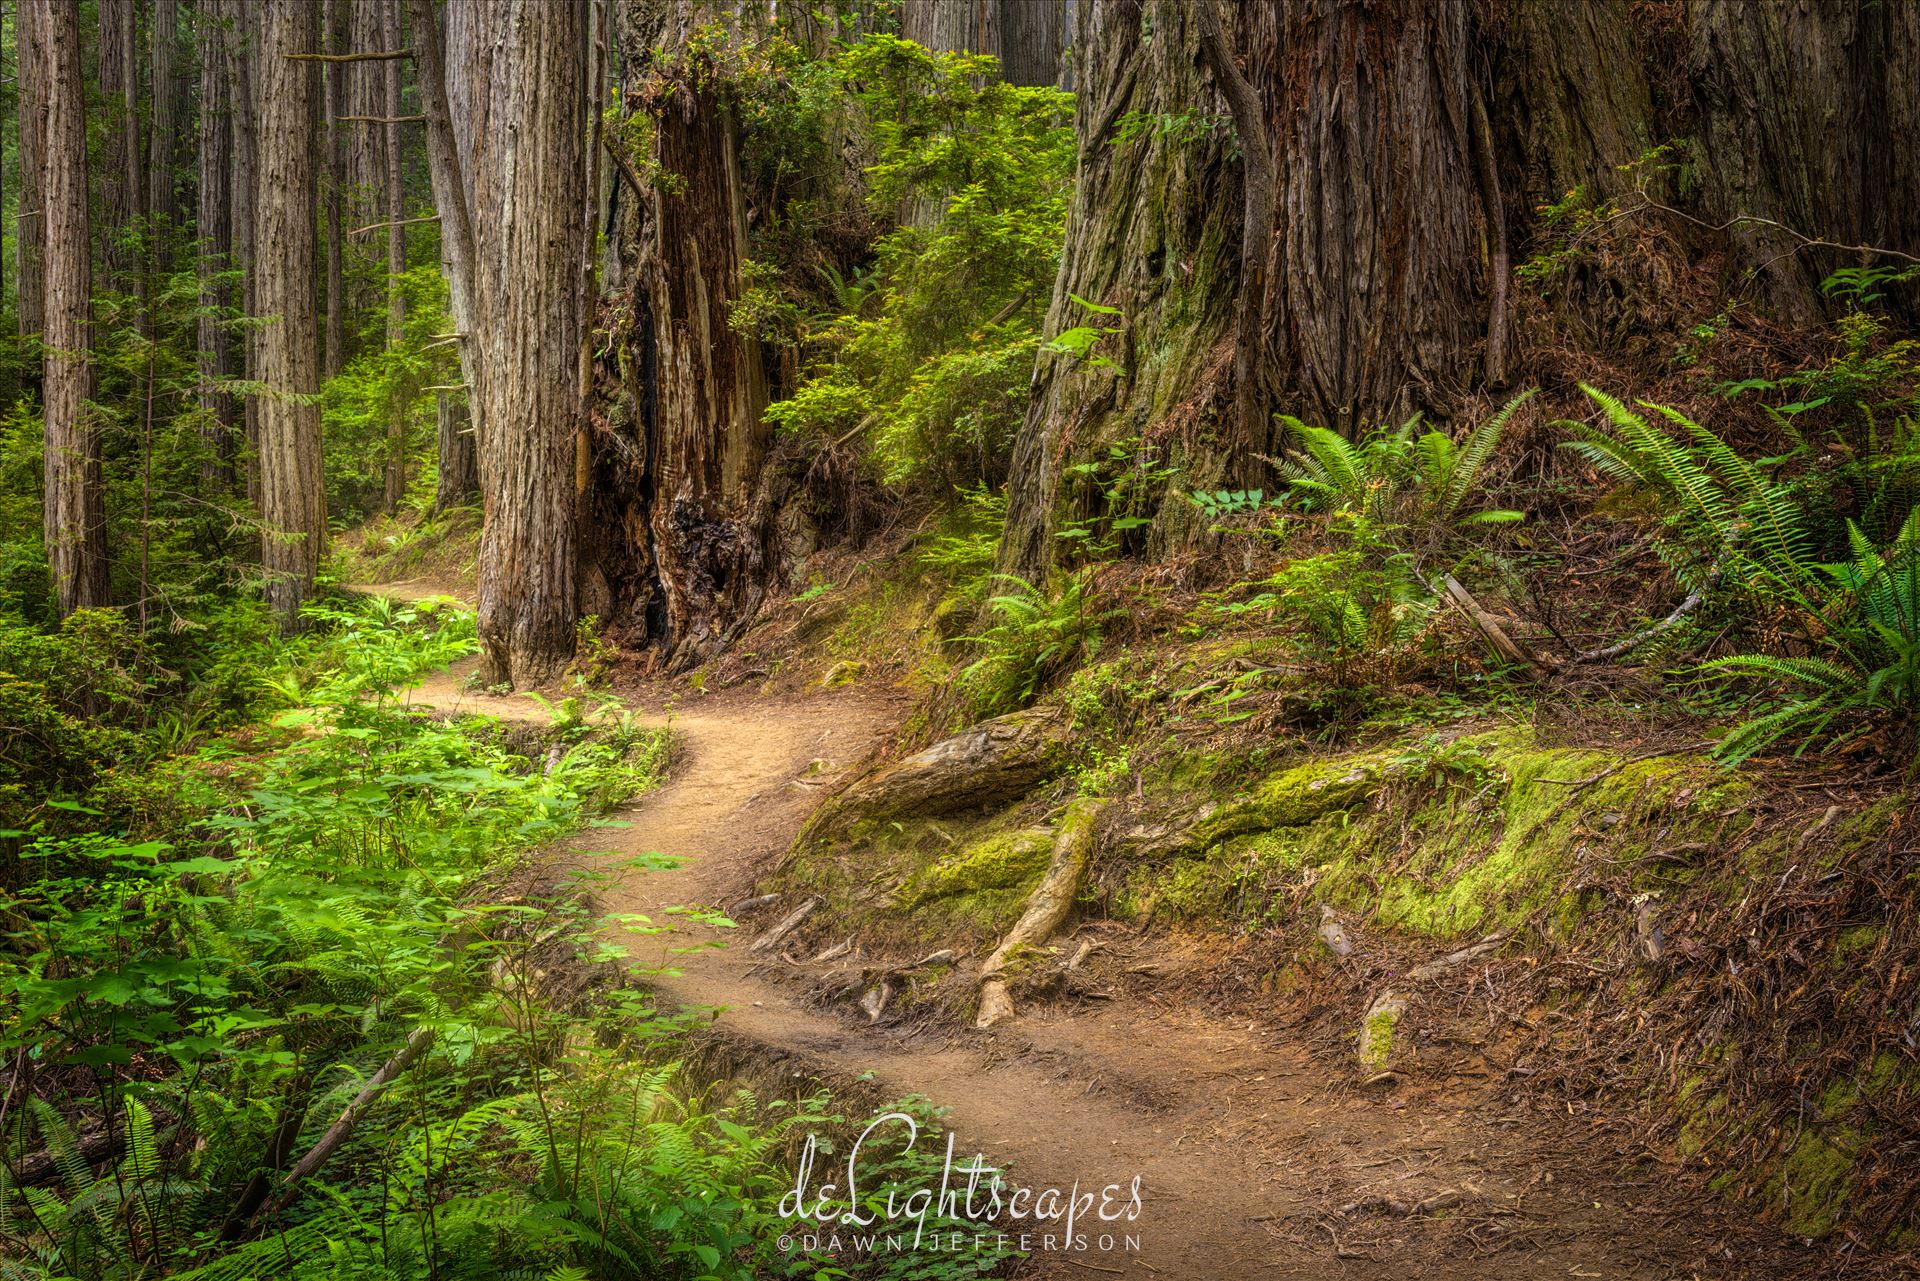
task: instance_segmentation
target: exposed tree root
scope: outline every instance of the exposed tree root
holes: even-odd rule
[[[1096,820],[1102,807],[1097,801],[1079,800],[1071,804],[1056,829],[1050,867],[1028,902],[1026,910],[982,967],[980,1004],[975,1026],[985,1028],[1010,1018],[1014,1012],[1006,972],[1022,950],[1042,946],[1069,916],[1093,849]]]

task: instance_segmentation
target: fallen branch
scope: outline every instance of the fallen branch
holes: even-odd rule
[[[279,1192],[255,1221],[270,1219],[288,1207],[297,1196],[300,1184],[318,1172],[351,1134],[384,1089],[431,1047],[436,1035],[431,1027],[420,1027],[413,1032],[402,1046],[373,1076],[308,1152],[290,1171]]]
[[[1710,592],[1719,584],[1725,573],[1725,556],[1715,562],[1701,586],[1688,595],[1669,615],[1615,644],[1576,654],[1571,661],[1575,663],[1603,662],[1624,656],[1671,630],[1701,608]]]
[[[1467,589],[1452,574],[1443,576],[1443,587],[1449,599],[1475,626],[1499,654],[1509,662],[1526,666],[1539,675],[1551,671],[1551,666],[1509,635],[1497,619],[1482,607]]]
[[[1056,829],[1050,865],[1039,886],[1034,891],[1023,914],[982,967],[980,1005],[975,1027],[988,1028],[1013,1016],[1014,1010],[1005,972],[1020,950],[1040,947],[1062,925],[1070,913],[1092,851],[1096,820],[1101,807],[1097,802],[1082,799],[1071,804]]]
[[[396,50],[340,54],[295,53],[284,55],[288,60],[327,63],[346,63],[366,61],[390,61],[410,58],[414,56],[414,51],[409,48]]]
[[[349,237],[357,237],[373,231],[396,227],[428,223],[438,223],[441,215],[437,214],[391,221],[385,221],[353,229],[347,233]]]
[[[344,115],[334,117],[335,122],[358,122],[380,124],[395,124],[423,122],[427,119],[424,115],[383,116],[355,115]]]
[[[1427,981],[1441,976],[1453,970],[1478,960],[1496,951],[1505,943],[1507,936],[1503,933],[1497,933],[1484,938],[1479,942],[1432,961],[1414,967],[1408,974],[1413,981]]]

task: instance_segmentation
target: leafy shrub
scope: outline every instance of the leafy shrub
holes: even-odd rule
[[[891,216],[907,205],[915,212],[876,244],[873,271],[854,289],[835,276],[838,312],[809,327],[817,348],[808,376],[791,396],[768,407],[767,417],[785,428],[847,441],[864,434],[868,457],[886,482],[971,484],[1002,479],[1014,435],[1022,419],[1045,306],[1062,242],[1073,155],[1070,97],[1053,89],[1016,87],[1000,79],[995,58],[963,53],[937,53],[882,33],[868,36],[834,58],[835,73],[857,103],[874,142],[876,163],[866,171],[873,208]],[[792,322],[790,307],[768,295],[734,321],[749,333]]]

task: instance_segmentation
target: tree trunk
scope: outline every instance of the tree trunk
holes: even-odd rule
[[[94,380],[90,336],[92,298],[85,105],[78,0],[52,0],[23,7],[19,18],[35,28],[30,45],[42,61],[31,81],[43,96],[29,108],[40,115],[46,154],[40,186],[45,208],[45,360],[43,390],[44,424],[44,536],[60,614],[108,603],[101,437],[88,405]]]
[[[1122,332],[1100,349],[1115,369],[1043,352],[1036,363],[1032,401],[1012,459],[1000,569],[1039,583],[1055,563],[1058,521],[1096,513],[1102,501],[1097,483],[1065,480],[1067,464],[1099,456],[1123,441],[1154,459],[1187,467],[1182,486],[1217,480],[1225,445],[1220,401],[1231,380],[1234,303],[1240,258],[1241,180],[1226,102],[1204,73],[1197,11],[1173,0],[1098,0],[1085,8],[1077,48],[1079,162],[1061,264],[1045,332],[1116,320]],[[1163,503],[1152,548],[1165,549],[1193,522],[1186,501],[1177,497]],[[1126,120],[1192,119],[1194,131],[1143,130],[1123,142],[1117,129]],[[1088,316],[1070,296],[1120,308],[1123,318]]]
[[[299,626],[299,607],[311,589],[325,541],[326,515],[318,404],[318,335],[314,290],[316,189],[312,147],[314,76],[311,63],[290,60],[289,54],[313,50],[315,10],[304,0],[267,0],[256,7],[260,19],[258,203],[255,211],[257,260],[272,266],[259,274],[256,293],[257,314],[267,321],[259,329],[257,378],[265,385],[259,430],[263,556],[268,598],[287,629]]]
[[[406,271],[405,230],[402,224],[404,200],[400,125],[396,122],[402,111],[401,61],[391,60],[383,63],[385,78],[383,112],[389,122],[384,127],[384,182],[387,229],[387,343],[389,352],[397,352],[404,340],[405,301],[400,278]],[[411,398],[409,387],[394,388],[389,409],[383,510],[392,513],[398,509],[406,494],[405,426],[407,405]],[[402,48],[399,6],[402,0],[382,0],[382,42],[385,49]]]
[[[1689,7],[1691,84],[1700,113],[1698,171],[1707,179],[1707,212],[1718,221],[1748,214],[1782,223],[1807,236],[1835,242],[1912,249],[1920,238],[1920,210],[1912,198],[1889,198],[1889,192],[1913,192],[1919,177],[1913,128],[1920,123],[1920,83],[1912,73],[1920,56],[1920,17],[1911,5],[1856,3],[1747,3],[1742,0],[1694,0]],[[1821,319],[1828,313],[1818,288],[1826,275],[1854,259],[1835,250],[1804,251],[1788,232],[1756,222],[1731,227],[1735,266],[1757,270],[1763,295],[1780,318],[1800,324]]]
[[[326,301],[324,375],[330,378],[340,373],[344,366],[345,331],[344,326],[345,297],[344,256],[346,157],[346,125],[338,120],[345,113],[345,81],[351,64],[327,64],[324,69],[325,137],[328,170],[326,188]],[[347,0],[325,0],[323,19],[327,52],[338,55],[348,51],[344,6]]]
[[[489,683],[533,684],[557,676],[574,654],[577,526],[573,484],[575,440],[579,419],[578,354],[582,321],[578,283],[587,165],[584,72],[587,23],[583,0],[511,0],[490,6],[457,6],[449,12],[447,63],[462,70],[429,86],[438,52],[422,60],[423,99],[427,100],[436,193],[457,239],[470,238],[453,256],[465,259],[471,282],[455,288],[467,296],[469,369],[476,401],[485,520],[479,567],[479,631],[483,649],[482,676]],[[433,42],[431,6],[414,1],[416,44]],[[449,119],[445,103],[448,78],[458,79],[465,101]],[[455,148],[455,129],[467,130],[471,144]]]
[[[754,495],[772,439],[762,416],[767,394],[759,343],[736,334],[728,324],[728,307],[740,293],[746,226],[738,132],[711,64],[687,46],[709,10],[692,0],[657,6],[628,5],[622,32],[628,81],[621,100],[655,115],[656,164],[676,181],[649,190],[626,207],[622,235],[634,291],[631,349],[622,359],[630,421],[598,442],[605,489],[596,484],[596,502],[618,492],[620,512],[606,514],[596,572],[619,594],[620,626],[643,633],[677,664],[698,661],[721,647],[757,608],[767,581],[765,533],[754,518]]]
[[[106,259],[115,287],[130,288],[139,260],[126,239],[145,208],[142,193],[143,167],[140,154],[139,75],[136,13],[133,0],[99,0],[100,47],[98,69],[100,89],[107,108],[108,156],[100,183],[107,222]]]
[[[46,89],[39,81],[45,70],[45,57],[37,45],[42,24],[32,19],[23,5],[16,9],[18,89],[20,107],[17,112],[19,172],[16,236],[17,260],[17,308],[18,330],[21,338],[41,334],[44,321],[44,281],[42,261],[44,215],[41,171],[45,163],[44,114],[37,106],[45,101]]]
[[[232,246],[231,206],[232,118],[227,62],[227,35],[220,29],[218,12],[203,11],[197,30],[200,86],[197,203],[199,302],[196,337],[199,384],[197,399],[204,452],[200,475],[202,495],[212,501],[229,495],[233,490],[236,416],[233,397],[219,387],[231,374],[231,338],[223,317],[233,306],[232,290],[219,276],[230,269]]]
[[[435,504],[435,511],[470,505],[478,495],[478,480],[473,430],[466,408],[467,398],[460,393],[436,392],[438,479]]]
[[[246,0],[224,0],[229,40],[227,57],[233,164],[230,194],[233,264],[242,271],[241,311],[249,317],[260,315],[255,246],[255,193],[258,180],[259,138],[254,87],[259,33],[257,10]],[[256,511],[263,509],[260,469],[261,396],[248,394],[242,410],[246,448],[246,494]],[[259,380],[261,332],[249,325],[241,344],[245,379]]]
[[[177,0],[156,0],[151,7],[150,53],[150,115],[148,136],[147,211],[150,217],[150,260],[157,271],[165,274],[171,267],[170,235],[177,227],[179,213],[175,198],[174,165],[178,130],[175,73],[178,38]]]

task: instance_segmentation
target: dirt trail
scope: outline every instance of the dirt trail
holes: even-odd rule
[[[1311,1058],[1276,1030],[1157,995],[1025,1008],[1017,1022],[988,1034],[956,1029],[942,1039],[806,1005],[801,985],[779,981],[780,962],[755,965],[745,928],[721,946],[685,950],[713,933],[684,923],[672,933],[630,939],[636,959],[682,971],[656,983],[665,998],[684,1005],[718,1007],[717,1028],[766,1062],[790,1064],[796,1076],[870,1077],[888,1095],[924,1094],[946,1109],[963,1151],[983,1150],[1024,1184],[1096,1187],[1140,1177],[1144,1212],[1131,1226],[1139,1252],[1036,1252],[1027,1275],[1047,1277],[1218,1278],[1671,1278],[1760,1275],[1753,1251],[1769,1246],[1713,1209],[1680,1199],[1660,1171],[1605,1175],[1587,1126],[1570,1117],[1561,1134],[1480,1103],[1472,1083],[1442,1083],[1380,1095],[1345,1089],[1341,1072]],[[782,700],[736,691],[705,697],[682,692],[670,719],[681,744],[669,783],[620,816],[631,826],[587,833],[579,848],[677,857],[675,870],[626,874],[603,895],[607,909],[666,921],[674,905],[725,906],[787,848],[807,813],[896,721],[897,703],[842,689]],[[531,700],[463,691],[464,663],[414,691],[415,701],[530,720],[545,715]]]

